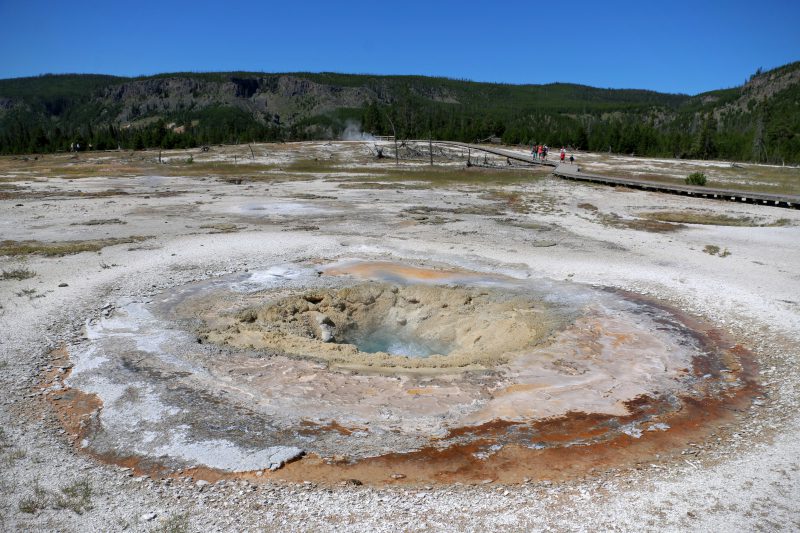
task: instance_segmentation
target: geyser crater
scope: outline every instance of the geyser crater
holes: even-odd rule
[[[176,470],[198,465],[230,473],[276,467],[307,454],[280,475],[292,479],[338,479],[342,476],[378,480],[387,472],[402,469],[408,480],[451,481],[500,475],[505,481],[544,475],[561,476],[593,466],[648,460],[656,449],[662,454],[675,450],[726,420],[731,406],[738,409],[755,391],[751,354],[717,329],[666,305],[628,293],[540,279],[523,280],[460,270],[436,270],[382,262],[360,262],[320,271],[318,265],[299,264],[177,286],[146,302],[120,300],[86,324],[84,341],[67,347],[73,370],[65,383],[70,389],[58,411],[85,451],[108,461],[134,456]],[[92,405],[92,424],[71,427],[70,411]]]
[[[373,370],[422,369],[443,371],[465,369],[486,368],[507,362],[513,354],[542,344],[567,323],[567,314],[533,294],[511,289],[422,284],[400,285],[376,282],[364,282],[352,286],[336,289],[310,291],[252,307],[239,312],[233,321],[218,328],[210,328],[202,332],[204,340],[240,348],[249,347],[299,358],[323,360],[335,367],[368,367]]]

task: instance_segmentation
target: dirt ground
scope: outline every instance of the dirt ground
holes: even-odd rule
[[[800,211],[676,196],[562,181],[542,170],[515,167],[491,156],[466,169],[463,150],[437,151],[433,168],[423,147],[408,149],[400,163],[376,157],[373,142],[319,142],[227,147],[169,152],[89,153],[0,158],[0,382],[5,393],[0,400],[0,530],[17,531],[513,530],[746,530],[793,531],[800,528],[800,369]],[[225,315],[265,287],[291,297],[326,271],[359,261],[413,265],[421,272],[459,271],[467,276],[504,277],[575,295],[595,292],[660,302],[702,333],[680,349],[708,350],[705,338],[725,345],[734,361],[718,372],[722,385],[752,371],[746,394],[726,388],[713,409],[688,397],[673,425],[651,423],[652,433],[632,431],[602,447],[568,447],[556,458],[506,448],[496,454],[502,469],[487,469],[483,451],[458,465],[470,475],[415,477],[411,473],[446,467],[450,456],[419,453],[415,465],[373,458],[344,477],[325,474],[347,459],[310,454],[295,461],[288,447],[263,447],[258,455],[241,453],[276,416],[265,398],[254,393],[280,386],[319,395],[309,377],[331,371],[322,362],[303,359],[272,367],[196,336],[201,327],[182,315],[182,297],[198,298],[195,305]],[[678,178],[704,168],[716,183],[796,193],[800,179],[799,169],[631,158],[579,153],[585,171]],[[430,377],[401,377],[396,386],[409,406],[427,414],[447,406],[440,418],[455,417],[481,391],[478,380],[452,391]],[[330,423],[326,445],[334,449],[368,433]],[[391,402],[363,402],[346,388],[354,405],[392,420]],[[203,441],[183,413],[202,407],[210,421]],[[206,302],[199,291],[224,285],[229,299]],[[367,391],[372,375],[354,370],[344,376]],[[554,439],[579,425],[536,427]],[[692,376],[693,394],[705,393],[705,374]],[[625,314],[609,307],[608,318],[624,322]],[[418,315],[402,314],[403,324],[423,322]],[[575,374],[576,365],[559,359],[562,371]],[[529,382],[503,390],[531,392]],[[646,344],[642,333],[632,347],[672,345]],[[219,444],[222,432],[238,445]],[[368,456],[368,441],[353,447]],[[114,375],[99,371],[117,363]]]

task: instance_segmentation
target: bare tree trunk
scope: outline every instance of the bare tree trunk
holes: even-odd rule
[[[395,153],[396,165],[399,165],[399,151],[396,130],[394,124],[391,118],[387,112],[386,116],[389,121],[392,128],[393,132],[395,147]]]
[[[430,165],[433,166],[433,160],[432,141],[432,134],[429,133],[429,145],[430,161]]]

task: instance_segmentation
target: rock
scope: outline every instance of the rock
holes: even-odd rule
[[[205,480],[198,480],[195,484],[197,487],[202,488],[206,486],[210,485],[210,482]]]
[[[68,287],[68,284],[63,282],[58,284],[58,287]]]
[[[407,476],[401,473],[395,473],[391,475],[392,480],[393,479],[403,479]]]
[[[316,333],[322,342],[331,342],[334,338],[334,329],[335,325],[333,321],[326,315],[317,311],[313,311],[313,317],[316,323],[315,325],[317,330]]]
[[[141,520],[144,521],[150,521],[154,520],[157,516],[157,513],[153,512],[149,513],[147,513],[141,516]]]
[[[330,342],[334,337],[332,332],[328,326],[324,325],[320,325],[320,339],[324,342]]]
[[[327,315],[320,313],[317,317],[319,324],[324,325],[330,326],[334,326],[334,323]]]

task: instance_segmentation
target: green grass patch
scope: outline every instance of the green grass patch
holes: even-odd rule
[[[215,224],[205,224],[200,226],[201,229],[209,229],[214,230],[209,233],[230,233],[238,231],[243,228],[233,223],[217,223]]]
[[[285,170],[289,172],[304,173],[323,173],[337,171],[337,161],[334,159],[299,159],[293,161],[282,167]]]
[[[482,198],[506,204],[509,210],[520,213],[527,213],[527,206],[523,196],[519,192],[500,190],[495,189],[487,192],[481,196]]]
[[[351,165],[344,165],[334,159],[305,159],[293,161],[281,168],[289,173],[311,174],[340,173],[364,174],[367,181],[363,182],[357,177],[345,179],[342,188],[392,188],[391,182],[415,181],[426,182],[431,185],[440,184],[444,185],[465,183],[470,184],[510,184],[526,182],[549,175],[551,170],[538,168],[524,169],[517,168],[509,169],[497,168],[438,166],[416,166],[395,165],[392,159],[387,159],[383,167]],[[359,187],[358,183],[364,183],[363,187]]]
[[[17,297],[22,297],[26,296],[30,299],[34,299],[37,292],[37,289],[33,288],[30,288],[26,289],[22,289],[22,290],[15,293]]]
[[[410,180],[427,182],[433,185],[471,184],[476,185],[507,185],[532,182],[541,179],[550,174],[550,170],[541,170],[537,168],[528,170],[522,169],[491,169],[476,167],[465,168],[439,167],[431,167],[408,169],[392,169],[384,171],[387,178],[402,181]]]
[[[506,213],[507,209],[505,205],[498,202],[493,204],[481,205],[464,206],[456,208],[439,207],[423,206],[425,205],[412,206],[403,210],[403,212],[411,215],[428,216],[435,214],[444,213],[456,215],[502,216]]]
[[[130,236],[128,237],[75,241],[45,242],[32,240],[26,241],[5,240],[0,242],[0,256],[20,256],[36,254],[47,256],[62,256],[89,251],[96,252],[106,247],[121,244],[141,242],[153,238],[149,236]]]
[[[88,479],[84,478],[61,488],[60,493],[55,495],[54,502],[55,507],[59,509],[67,509],[71,510],[77,514],[81,514],[86,511],[92,509],[91,500],[93,492],[91,484]]]
[[[76,222],[70,225],[84,225],[88,226],[101,225],[126,224],[126,222],[118,218],[114,218],[110,219],[94,219],[84,222]]]
[[[707,178],[703,172],[694,172],[690,174],[685,178],[685,183],[688,185],[705,186],[707,182]]]
[[[82,514],[92,508],[91,499],[94,491],[87,477],[64,486],[56,493],[46,490],[40,486],[38,480],[35,481],[30,494],[22,498],[19,502],[18,507],[21,512],[32,514],[49,507],[71,510],[77,514]]]
[[[45,509],[48,505],[49,499],[47,491],[40,486],[37,479],[34,483],[30,494],[24,497],[19,501],[18,506],[19,510],[24,513],[34,514],[40,510]]]
[[[678,223],[642,218],[625,219],[614,213],[609,213],[599,215],[599,221],[604,225],[611,227],[651,232],[652,233],[672,233],[687,227]]]
[[[723,250],[717,245],[707,245],[703,248],[703,252],[711,255],[715,255],[723,258],[732,255],[727,248]]]
[[[16,280],[20,281],[32,278],[36,276],[35,272],[28,269],[20,268],[7,271],[3,270],[0,274],[0,279],[5,280]]]
[[[154,530],[159,533],[187,533],[190,531],[189,520],[189,513],[180,513],[182,514],[173,515],[162,523],[159,527]]]
[[[361,181],[357,182],[349,182],[338,185],[339,188],[344,189],[369,190],[422,190],[431,189],[430,185],[422,184],[412,184],[391,182]]]
[[[0,455],[0,462],[5,468],[9,468],[14,465],[18,461],[26,457],[27,455],[26,451],[21,449],[13,449],[9,451]]]
[[[764,227],[785,226],[792,225],[789,219],[783,218],[770,222],[766,222],[755,219],[751,217],[742,216],[736,217],[727,215],[708,212],[688,211],[659,211],[640,213],[640,216],[650,220],[686,224],[729,226],[754,227]]]
[[[237,163],[222,161],[195,161],[189,166],[168,164],[157,167],[162,174],[178,176],[211,176],[215,175],[224,176],[245,176],[262,172],[274,170],[278,167],[274,165],[251,163]]]

